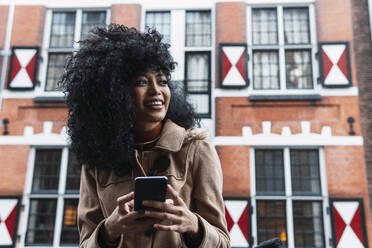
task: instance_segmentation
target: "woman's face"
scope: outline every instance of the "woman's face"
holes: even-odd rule
[[[148,71],[147,72],[135,78],[133,82],[133,91],[135,107],[135,129],[138,130],[148,131],[154,128],[164,119],[168,109],[171,95],[170,90],[168,86],[168,81],[165,75],[162,72]]]

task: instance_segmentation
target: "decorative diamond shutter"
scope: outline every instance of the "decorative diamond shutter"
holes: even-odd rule
[[[12,53],[10,63],[10,68],[8,78],[8,89],[17,89],[22,90],[29,89],[33,89],[35,85],[38,63],[39,47],[12,47]]]
[[[366,232],[364,212],[363,203],[363,199],[331,199],[330,201],[332,224],[334,248],[367,248],[368,246]]]
[[[10,196],[11,197],[4,196],[0,196],[0,247],[15,247],[17,233],[18,215],[19,215],[20,201],[21,198],[17,196],[16,197]]]
[[[319,53],[320,75],[320,80],[324,87],[348,87],[352,85],[350,65],[349,44],[348,42],[340,42],[338,43],[319,43]]]
[[[224,197],[225,209],[225,215],[227,223],[227,227],[230,235],[231,247],[236,248],[250,247],[251,239],[251,227],[250,223],[251,215],[250,201],[249,198],[240,198]]]
[[[219,55],[220,86],[223,88],[240,88],[248,86],[247,60],[247,44],[227,44],[221,43],[219,50]]]

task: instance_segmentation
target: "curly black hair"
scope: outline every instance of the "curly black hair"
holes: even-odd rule
[[[71,148],[80,163],[95,167],[109,169],[122,174],[130,171],[130,159],[133,149],[134,100],[131,91],[131,83],[134,78],[150,69],[156,71],[162,71],[169,81],[170,74],[175,68],[176,64],[169,52],[169,44],[162,42],[163,36],[153,29],[149,29],[143,33],[123,25],[111,24],[107,27],[96,27],[85,40],[80,41],[80,49],[68,59],[60,84],[66,95],[66,102],[68,109],[68,133],[71,139]],[[187,129],[196,126],[200,126],[200,120],[193,108],[187,101],[183,90],[180,90],[179,82],[170,82],[171,99],[165,119],[169,118],[177,124]]]

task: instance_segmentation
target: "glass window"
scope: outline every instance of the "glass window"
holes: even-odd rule
[[[48,91],[54,91],[59,89],[58,86],[58,82],[61,78],[67,58],[72,55],[69,53],[50,53],[49,55],[47,73],[46,86],[45,90]]]
[[[186,46],[211,46],[211,15],[210,11],[186,11]]]
[[[78,192],[80,186],[81,166],[78,162],[75,155],[70,151],[69,154],[68,167],[67,172],[66,187],[66,191],[71,192]]]
[[[170,20],[170,12],[168,11],[166,12],[147,12],[146,15],[146,27],[153,28],[154,28],[164,36],[164,40],[166,43],[170,43],[170,29],[171,25]]]
[[[75,157],[67,148],[57,149],[36,149],[35,152],[33,183],[29,194],[25,194],[26,201],[29,200],[28,213],[28,221],[25,239],[25,245],[42,246],[55,244],[62,245],[77,246],[79,242],[79,238],[77,226],[77,211],[81,170],[81,166],[77,161]],[[59,226],[61,227],[61,232],[55,229]],[[66,175],[64,179],[60,175]],[[56,215],[60,217],[56,219]],[[66,186],[63,186],[65,182]]]
[[[94,27],[101,26],[105,26],[106,18],[106,12],[104,11],[88,11],[90,12],[85,11],[84,13],[83,11],[82,22],[81,35],[81,39],[85,39],[87,36],[88,32],[92,30]]]
[[[277,25],[277,18],[276,9],[253,9],[252,12],[253,39],[253,44],[262,44],[260,45],[269,44],[278,44]]]
[[[295,149],[286,148],[282,149],[255,149],[255,175],[256,191],[252,198],[256,203],[257,233],[258,243],[270,239],[278,237],[285,243],[285,247],[287,247],[287,243],[292,244],[294,243],[296,248],[324,248],[323,211],[323,197],[321,193],[320,171],[319,164],[319,153],[318,149]],[[292,235],[287,235],[288,230],[293,230]],[[287,224],[291,227],[287,229]],[[287,239],[292,239],[289,243]]]
[[[309,20],[308,8],[284,8],[284,31],[285,43],[290,44],[303,44],[310,43]]]
[[[306,248],[310,247],[317,248],[323,248],[324,246],[323,218],[322,215],[322,206],[321,202],[312,201],[294,201],[293,204],[294,231],[295,233],[295,248]]]
[[[275,195],[284,195],[285,191],[284,184],[284,171],[283,154],[282,150],[256,150],[255,153],[256,175],[256,190],[258,195],[268,195],[266,194]]]
[[[286,240],[287,242],[286,219],[286,205],[285,201],[275,201],[257,200],[257,216],[258,228],[257,226],[258,234],[257,232],[258,238],[258,243],[271,239],[275,238],[280,237],[283,242],[285,247],[287,247]]]
[[[66,199],[64,203],[64,208],[63,215],[64,215],[63,219],[61,237],[60,244],[65,245],[71,245],[78,244],[79,242],[79,235],[77,225],[77,215],[78,199]]]
[[[286,66],[287,88],[290,89],[309,89],[313,88],[312,79],[311,56],[311,52],[308,50],[286,50]]]
[[[278,53],[275,51],[255,51],[253,54],[253,65],[254,89],[279,89],[280,85],[279,84],[279,70]]]
[[[293,150],[293,148],[290,152],[291,162],[292,187],[293,194],[298,195],[321,195],[319,165],[318,150]]]
[[[28,222],[26,238],[26,244],[52,244],[53,240],[54,230],[55,217],[56,205],[57,201],[54,199],[32,199],[30,202],[29,218]]]
[[[252,8],[251,11],[251,34],[252,44],[247,44],[253,48],[249,50],[253,58],[253,72],[252,77],[254,90],[279,90],[284,91],[298,89],[314,89],[314,79],[312,73],[312,63],[313,49],[317,44],[311,44],[311,39],[309,13],[309,7],[290,7],[280,8]],[[283,28],[279,28],[279,24],[283,24]],[[281,56],[286,56],[283,60]]]
[[[37,193],[54,192],[58,192],[58,184],[60,169],[61,154],[61,150],[38,150],[36,153],[34,172],[33,183],[32,188],[32,192]]]
[[[72,47],[73,45],[74,36],[75,22],[75,12],[53,12],[52,26],[50,42],[50,47]]]
[[[195,106],[197,112],[201,115],[207,115],[210,111],[210,103],[209,99],[210,85],[210,52],[186,52],[186,75],[185,88],[188,96],[188,100]]]

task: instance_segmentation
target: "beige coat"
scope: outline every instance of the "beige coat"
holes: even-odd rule
[[[151,168],[156,158],[160,156],[167,156],[170,160],[170,166],[166,171],[160,174],[168,177],[168,182],[179,194],[191,211],[195,212],[204,231],[203,241],[200,247],[207,248],[230,247],[230,242],[226,224],[222,194],[222,173],[219,159],[214,147],[206,140],[205,135],[200,134],[200,129],[186,130],[169,120],[164,125],[160,138],[151,151],[141,151],[135,150],[135,163],[134,176],[144,176]],[[121,196],[133,191],[134,178],[130,175],[119,177],[112,172],[96,169],[92,169],[83,165],[80,192],[80,199],[78,207],[78,223],[80,235],[80,247],[88,248],[99,247],[97,241],[99,228],[116,207],[116,199]],[[186,247],[182,237],[179,233],[173,232],[157,231],[148,237],[142,233],[131,233],[122,235],[119,247],[133,248],[170,247]]]

